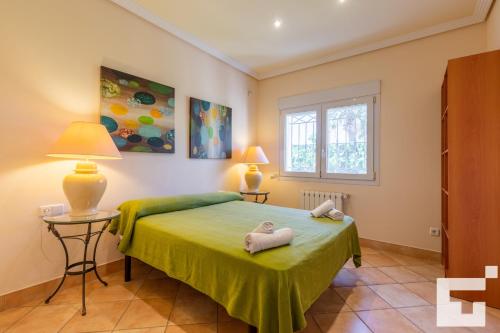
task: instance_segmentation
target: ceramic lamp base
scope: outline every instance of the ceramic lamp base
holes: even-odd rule
[[[248,170],[245,174],[245,179],[247,186],[249,192],[257,192],[259,191],[259,187],[262,181],[262,173],[261,173],[256,165],[250,165]]]
[[[87,216],[97,214],[97,206],[106,188],[107,183],[106,179],[103,175],[98,173],[97,166],[94,162],[81,162],[76,165],[75,173],[65,176],[63,183],[63,188],[66,196],[72,209],[70,213],[71,216]]]

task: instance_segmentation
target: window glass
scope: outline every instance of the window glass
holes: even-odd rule
[[[368,152],[368,104],[355,104],[351,105],[328,108],[326,112],[326,119],[327,123],[326,130],[326,153],[327,157],[326,168],[327,173],[352,174],[367,174]]]
[[[316,172],[316,142],[317,115],[317,111],[307,111],[301,112],[287,114],[285,120],[286,125],[285,132],[285,170],[288,172]]]

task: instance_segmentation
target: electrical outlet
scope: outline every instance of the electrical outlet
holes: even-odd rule
[[[441,233],[441,230],[439,228],[431,227],[429,230],[429,234],[434,237],[439,237]]]
[[[64,204],[53,204],[49,205],[39,206],[39,216],[43,217],[48,216],[55,216],[64,214]]]

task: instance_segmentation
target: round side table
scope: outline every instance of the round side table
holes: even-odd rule
[[[53,233],[56,238],[60,241],[65,253],[65,269],[64,274],[59,284],[52,294],[44,302],[49,303],[51,299],[55,296],[62,286],[65,280],[67,275],[82,275],[82,307],[81,314],[86,315],[85,294],[85,289],[86,281],[85,277],[86,273],[93,271],[100,282],[105,286],[108,284],[99,276],[97,269],[96,254],[98,244],[103,232],[106,230],[112,219],[119,216],[121,212],[113,210],[114,211],[100,211],[96,214],[90,216],[74,217],[67,214],[64,215],[43,217],[44,222],[48,223],[48,230]],[[83,242],[84,248],[83,260],[75,263],[69,263],[68,249],[65,243],[67,239],[79,240]],[[87,232],[82,234],[68,235],[62,236],[55,226],[83,225],[81,224],[87,224]],[[94,246],[92,260],[87,259],[87,251],[90,240],[93,236],[98,236]],[[92,224],[105,221],[104,225],[96,231],[92,231]],[[81,266],[81,270],[72,270],[72,268]]]

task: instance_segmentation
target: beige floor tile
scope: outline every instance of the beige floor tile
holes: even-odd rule
[[[153,269],[154,268],[150,266],[142,263],[140,264],[132,263],[131,276],[132,280],[141,279],[145,279],[150,273]]]
[[[110,284],[107,286],[102,286],[97,288],[91,292],[88,298],[91,302],[109,302],[118,301],[129,300],[133,299],[135,294],[142,284],[144,280],[135,280],[130,282],[124,283],[114,284]]]
[[[370,333],[369,329],[360,319],[354,312],[347,312],[343,313],[323,314],[318,314],[314,316],[320,328],[323,333]]]
[[[248,324],[245,323],[239,320],[233,320],[229,322],[219,322],[218,324],[218,328],[217,332],[220,333],[247,333],[248,331]]]
[[[433,306],[423,306],[419,307],[401,308],[397,310],[401,313],[414,324],[422,330],[427,333],[471,333],[470,329],[464,328],[445,328],[436,326],[436,308]]]
[[[175,326],[167,326],[165,333],[217,333],[217,325],[216,323],[213,323],[209,324],[194,324]]]
[[[399,284],[390,284],[386,285],[374,285],[369,287],[381,297],[388,303],[393,307],[408,307],[417,306],[428,305],[430,304],[417,295],[407,289],[403,286]]]
[[[362,256],[369,254],[379,254],[381,251],[378,250],[370,247],[365,246],[361,246],[361,252]]]
[[[357,312],[357,314],[370,329],[374,333],[414,333],[421,332],[418,328],[395,309],[387,309],[383,310],[376,310]]]
[[[496,333],[500,332],[500,317],[496,314],[492,314],[487,308],[486,317],[486,327],[482,330],[484,331],[478,330],[474,331],[480,333],[486,332],[491,333],[495,332]]]
[[[351,311],[349,307],[346,305],[344,300],[336,293],[334,289],[330,288],[324,291],[320,297],[315,301],[308,311],[308,313],[314,314],[321,313],[331,313],[338,312]]]
[[[348,269],[349,272],[353,274],[366,285],[383,284],[390,284],[395,283],[395,281],[377,268],[372,267],[368,267],[364,268],[362,267],[355,269]]]
[[[150,279],[161,279],[169,277],[162,271],[158,270],[154,268],[153,268],[151,272],[148,274],[147,278]]]
[[[416,265],[427,265],[431,263],[429,260],[401,254],[387,251],[383,251],[382,253],[400,264],[405,266]]]
[[[18,332],[23,333],[49,333],[58,332],[65,324],[78,310],[76,306],[72,305],[50,305],[48,306],[39,306],[29,313],[21,320],[12,326],[8,331],[14,333]]]
[[[134,329],[126,330],[116,330],[112,332],[129,333],[164,333],[166,329],[166,327],[153,327],[149,328]]]
[[[177,293],[179,286],[179,281],[173,279],[166,277],[168,278],[156,279],[148,279],[144,281],[144,282],[136,294],[135,298],[163,298],[174,299]]]
[[[351,258],[344,264],[343,268],[356,268],[355,264],[353,263],[353,259]],[[362,267],[373,267],[373,266],[364,260],[363,261],[363,257],[361,258],[362,264],[361,268]]]
[[[395,266],[391,267],[380,267],[379,269],[387,275],[397,282],[401,283],[416,282],[422,282],[427,281],[426,278],[410,270],[403,266]]]
[[[488,307],[486,309],[486,316],[485,320],[487,325],[484,327],[469,328],[472,332],[477,333],[500,333],[500,318],[495,310],[499,310]],[[464,301],[454,298],[453,297],[452,301],[462,301],[462,312],[467,313],[472,313],[472,302]]]
[[[489,313],[489,314],[498,318],[500,318],[500,309],[489,307],[486,308],[487,313]]]
[[[353,287],[335,288],[335,291],[343,298],[350,308],[354,311],[381,309],[389,308],[392,307],[367,286],[360,286],[358,287]]]
[[[75,304],[80,305],[82,301],[82,286],[80,285],[62,289],[50,300],[49,305],[66,304]],[[93,283],[86,283],[86,302],[88,303],[92,302],[89,297],[88,297],[93,290],[97,289]],[[45,306],[45,303],[40,304]]]
[[[362,261],[366,262],[372,266],[375,267],[398,266],[400,263],[383,254],[379,253],[380,254],[367,254],[362,256]]]
[[[306,314],[305,317],[307,322],[307,326],[303,329],[297,332],[298,333],[322,333],[321,330],[318,325],[313,316],[314,315],[308,314]]]
[[[439,278],[444,277],[444,269],[439,265],[419,265],[415,266],[407,266],[407,268],[426,278],[427,280],[431,281],[436,282],[436,279]]]
[[[125,283],[124,276],[124,272],[125,271],[121,270],[120,271],[102,276],[102,279],[111,285],[117,284],[121,284]]]
[[[405,288],[406,288],[414,293],[424,299],[431,304],[436,304],[436,284],[432,282],[417,282],[415,283],[407,283],[403,284]]]
[[[37,307],[37,306],[45,304],[45,300],[50,294],[51,293],[47,293],[47,295],[39,296],[37,296],[30,300],[19,305],[19,307]],[[52,292],[52,291],[53,290],[49,291]]]
[[[335,277],[331,284],[336,287],[354,286],[365,285],[365,283],[355,274],[351,273],[351,271],[347,269],[341,269]]]
[[[138,299],[132,301],[116,326],[116,329],[146,328],[151,327],[166,326],[173,307],[173,302],[167,299],[153,298],[151,299]]]
[[[29,313],[29,312],[33,310],[33,307],[16,307],[18,308],[13,308],[5,310],[0,312],[0,332],[3,332],[9,327]]]
[[[112,330],[126,309],[130,301],[117,301],[119,302],[87,304],[87,314],[83,317],[80,312],[77,312],[60,332],[82,332],[101,331]]]
[[[169,325],[185,325],[192,324],[215,323],[217,320],[217,304],[212,299],[185,285],[182,285],[176,298],[173,311],[169,321]]]
[[[229,315],[224,307],[218,304],[217,306],[218,310],[217,318],[218,322],[226,322],[234,320],[236,320],[236,318],[234,318]]]
[[[182,298],[190,297],[203,296],[204,296],[204,294],[185,283],[181,283],[179,287],[178,296]]]
[[[495,310],[497,311],[499,310],[488,307],[486,309],[486,317],[485,319],[486,323],[486,327],[474,327],[468,328],[471,332],[478,333],[500,333],[500,318],[499,314],[491,310]],[[452,297],[452,301],[462,301],[462,313],[472,313],[472,303],[467,301],[460,300]]]

